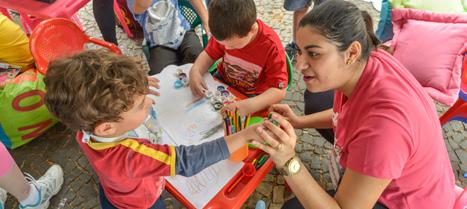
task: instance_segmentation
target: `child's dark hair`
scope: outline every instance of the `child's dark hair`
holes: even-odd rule
[[[253,0],[211,0],[208,7],[209,21],[209,26],[211,34],[218,40],[221,41],[231,38],[235,36],[242,37],[246,36],[255,22],[257,17],[255,4]]]
[[[374,34],[371,16],[365,11],[361,11],[353,4],[349,2],[340,0],[327,0],[312,9],[309,13],[304,16],[300,22],[300,27],[311,26],[321,32],[323,36],[332,41],[337,46],[340,51],[345,51],[354,41],[358,41],[362,46],[362,52],[361,59],[367,59],[371,51],[379,45],[379,41]]]
[[[49,110],[64,124],[71,129],[92,132],[97,125],[103,122],[107,122],[120,121],[120,114],[132,108],[135,96],[147,93],[148,89],[147,84],[147,75],[145,70],[141,61],[135,58],[122,55],[117,55],[107,50],[100,49],[98,50],[90,50],[79,53],[70,57],[63,58],[53,61],[49,64],[47,72],[44,79],[47,91],[45,97],[45,103]]]

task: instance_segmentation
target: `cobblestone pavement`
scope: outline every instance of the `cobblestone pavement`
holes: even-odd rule
[[[58,163],[65,169],[65,180],[62,190],[52,199],[50,208],[98,208],[98,198],[97,177],[93,174],[92,169],[74,141],[73,134],[62,125],[58,124],[44,135],[24,146],[12,151],[14,158],[23,171],[28,172],[37,177],[41,176],[52,163]],[[330,185],[330,180],[327,169],[328,153],[331,147],[315,130],[311,129],[297,130],[299,138],[296,149],[308,169],[321,185],[327,189]],[[456,177],[458,185],[465,185],[463,173],[467,171],[467,134],[466,129],[467,125],[459,122],[451,122],[443,127],[447,147]],[[259,17],[278,32],[284,44],[291,41],[292,13],[283,11],[281,0],[256,0]],[[247,201],[243,208],[253,208],[257,200],[261,199],[265,200],[270,208],[279,208],[286,198],[290,198],[291,194],[285,188],[283,178],[273,169]],[[301,83],[299,76],[295,76],[293,85],[284,102],[295,105],[294,110],[297,114],[302,114],[304,109],[303,97],[304,87]],[[128,39],[119,27],[117,30],[120,47],[125,54],[143,57],[139,42]],[[87,34],[94,37],[101,37],[93,18],[91,4],[89,4],[78,13],[86,29]],[[351,0],[361,8],[369,11],[376,23],[378,19],[378,13],[369,3],[359,0]],[[164,193],[164,197],[168,208],[181,208],[181,205],[168,194]],[[12,208],[17,206],[17,201],[10,197],[7,202],[6,208]],[[438,103],[438,109],[440,114],[447,109]]]

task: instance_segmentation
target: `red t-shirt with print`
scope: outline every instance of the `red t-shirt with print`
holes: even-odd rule
[[[275,31],[260,20],[257,20],[258,26],[258,32],[254,40],[241,49],[227,49],[213,38],[210,39],[205,51],[212,59],[216,60],[223,58],[221,62],[217,67],[217,71],[226,83],[232,87],[247,95],[256,95],[262,93],[270,88],[276,88],[283,89],[287,87],[288,78],[287,65],[285,51],[279,38]]]

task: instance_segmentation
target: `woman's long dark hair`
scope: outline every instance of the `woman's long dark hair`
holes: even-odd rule
[[[335,43],[339,50],[340,51],[344,51],[349,47],[352,42],[357,41],[362,45],[362,53],[361,58],[366,60],[372,50],[376,48],[380,43],[373,31],[373,25],[371,17],[366,11],[361,11],[353,4],[349,2],[341,0],[329,0],[320,4],[304,16],[300,22],[300,27],[311,26],[319,30],[326,38]]]

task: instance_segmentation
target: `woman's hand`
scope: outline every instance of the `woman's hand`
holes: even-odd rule
[[[204,97],[204,93],[207,89],[207,86],[204,81],[201,74],[196,70],[191,69],[189,73],[189,85],[191,90],[194,95],[200,97]]]
[[[283,167],[288,160],[295,156],[295,146],[297,138],[294,129],[290,123],[283,117],[273,112],[272,119],[278,123],[278,125],[274,125],[271,121],[267,120],[263,123],[263,125],[256,128],[257,133],[262,140],[256,140],[256,139],[252,142],[255,146],[269,154],[276,165],[277,169]]]
[[[156,96],[160,96],[160,93],[152,88],[158,89],[160,88],[159,84],[159,80],[157,78],[148,76],[148,82],[149,94],[155,95]]]
[[[271,105],[271,106],[269,109],[270,112],[275,112],[283,117],[294,127],[298,127],[300,122],[299,123],[299,118],[293,111],[290,107],[289,105],[285,104],[273,104],[275,105]]]

